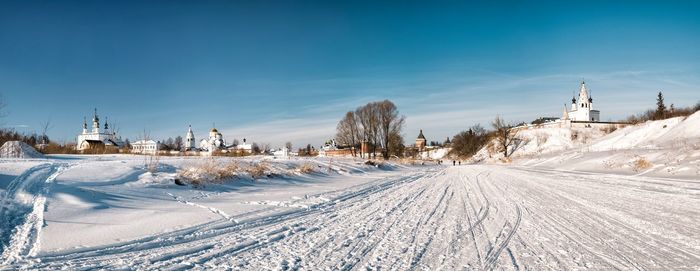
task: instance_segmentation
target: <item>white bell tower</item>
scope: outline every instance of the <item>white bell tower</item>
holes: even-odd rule
[[[189,125],[188,131],[186,135],[185,150],[192,150],[196,148],[195,142],[195,138],[193,132],[191,128],[191,125]]]

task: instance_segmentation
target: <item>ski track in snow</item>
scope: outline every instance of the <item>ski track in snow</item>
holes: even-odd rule
[[[213,213],[220,216],[225,219],[230,221],[235,224],[239,223],[229,215],[223,211],[219,209],[213,207],[209,207],[204,205],[189,201],[182,199],[179,197],[173,194],[168,192],[169,193],[165,193],[175,200],[179,202],[184,204],[201,208],[208,210]]]
[[[627,177],[611,175],[589,175],[551,170],[489,166],[462,166],[458,167],[434,167],[404,172],[403,176],[385,178],[341,190],[313,195],[309,201],[296,200],[308,208],[271,207],[277,212],[260,217],[248,218],[231,216],[217,209],[191,202],[170,194],[175,200],[221,215],[222,219],[189,228],[104,247],[44,255],[40,259],[15,247],[3,251],[13,255],[5,265],[6,269],[60,269],[77,270],[98,269],[179,270],[183,269],[300,270],[486,270],[552,269],[635,270],[657,269],[700,270],[700,229],[697,225],[700,202],[700,181],[675,182],[642,177]],[[36,181],[48,182],[61,172],[59,165],[39,165],[16,179],[4,200],[14,199],[18,186],[30,187]],[[41,185],[28,189],[32,191],[48,191],[47,185]],[[27,239],[35,239],[41,227],[30,223],[36,232]]]
[[[5,196],[0,201],[0,230],[5,229],[5,231],[0,232],[1,250],[2,257],[0,265],[6,265],[27,257],[36,255],[39,248],[39,236],[44,225],[44,214],[46,207],[46,196],[48,195],[51,183],[65,170],[68,165],[64,163],[43,163],[28,169],[9,184]]]

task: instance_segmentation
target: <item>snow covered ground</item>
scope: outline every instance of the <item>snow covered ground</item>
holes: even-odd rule
[[[618,129],[608,134],[596,128],[550,128],[523,130],[517,134],[521,141],[512,148],[510,157],[513,164],[532,167],[599,173],[613,173],[661,177],[700,179],[700,111],[690,116],[647,122]],[[488,148],[483,148],[475,157],[476,161],[488,163],[496,162],[504,156],[500,153],[489,152]]]
[[[450,270],[467,269],[594,269],[656,269],[699,270],[700,263],[700,179],[687,177],[665,178],[637,176],[626,173],[595,173],[527,166],[477,165],[461,166],[388,166],[378,168],[348,159],[319,158],[265,161],[274,177],[254,180],[242,173],[236,180],[197,189],[175,185],[173,179],[178,169],[202,162],[200,157],[163,157],[156,173],[145,172],[143,157],[113,155],[109,156],[53,156],[47,159],[0,159],[0,179],[2,260],[0,269],[61,269],[74,270],[97,269],[218,269],[271,270],[432,269]],[[304,175],[294,169],[307,162],[317,166],[314,172]],[[261,163],[261,158],[234,159],[243,164]]]

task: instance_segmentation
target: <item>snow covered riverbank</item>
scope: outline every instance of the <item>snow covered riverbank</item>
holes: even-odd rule
[[[0,159],[0,197],[2,201],[2,227],[0,231],[3,259],[5,263],[33,255],[40,256],[58,252],[80,251],[187,228],[222,219],[235,223],[292,209],[306,208],[310,204],[327,199],[315,195],[376,180],[385,176],[399,174],[400,167],[388,165],[381,169],[351,160],[307,159],[278,160],[260,157],[239,159],[223,158],[217,160],[234,160],[243,165],[264,163],[274,178],[260,178],[256,180],[245,174],[221,184],[207,184],[203,189],[176,185],[173,180],[178,169],[207,162],[211,158],[189,157],[162,157],[156,173],[146,172],[143,156],[106,155],[102,156],[53,156],[47,159]],[[294,170],[302,164],[310,164],[318,166],[310,174],[302,174]]]
[[[32,218],[8,220],[4,215],[2,236],[9,245],[4,247],[2,269],[172,269],[183,268],[206,269],[404,269],[419,268],[452,270],[461,269],[666,269],[700,269],[700,230],[694,222],[700,220],[700,181],[691,179],[659,179],[648,177],[608,174],[585,174],[540,168],[484,165],[403,167],[395,166],[379,169],[351,160],[300,160],[268,161],[276,170],[293,169],[297,164],[311,162],[323,166],[315,173],[252,181],[244,179],[199,190],[175,185],[163,180],[176,169],[192,162],[189,158],[165,158],[159,172],[154,175],[144,172],[139,157],[107,156],[103,157],[56,157],[42,161],[3,160],[2,165],[32,163],[7,175],[21,174],[3,188],[3,204],[10,203],[27,207],[12,209],[15,217]],[[35,206],[41,197],[45,208]]]

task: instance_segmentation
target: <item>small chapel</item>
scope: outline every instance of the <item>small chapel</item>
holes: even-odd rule
[[[574,94],[571,105],[570,110],[567,111],[566,104],[563,112],[562,120],[578,121],[589,122],[600,122],[600,110],[593,110],[593,99],[591,95],[589,90],[586,88],[585,81],[582,81],[578,93],[578,97]]]

